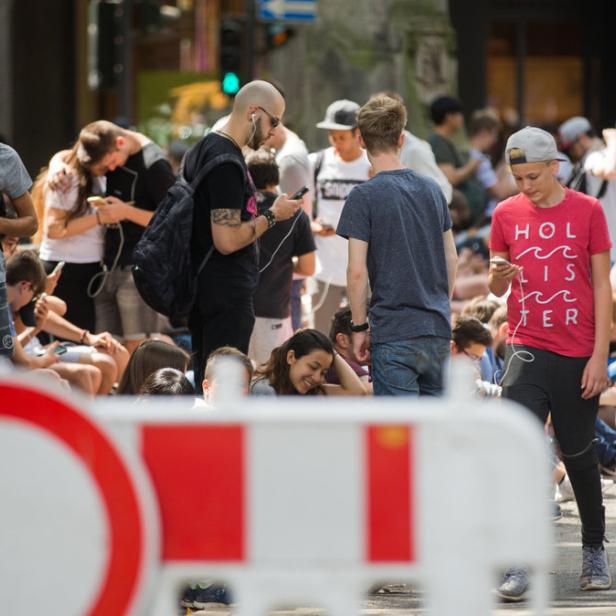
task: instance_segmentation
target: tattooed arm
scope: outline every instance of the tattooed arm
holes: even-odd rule
[[[230,254],[252,243],[268,229],[268,220],[263,214],[252,220],[241,222],[239,209],[212,209],[210,218],[214,245],[217,251],[225,255]],[[276,223],[289,218],[301,207],[301,200],[290,200],[285,195],[280,195],[271,207]]]

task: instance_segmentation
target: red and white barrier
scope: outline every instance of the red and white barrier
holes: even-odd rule
[[[177,613],[177,592],[184,582],[214,576],[230,584],[240,616],[261,615],[280,605],[320,605],[333,615],[358,612],[362,596],[375,581],[414,580],[425,586],[430,614],[488,615],[491,605],[490,590],[499,567],[524,564],[534,568],[535,606],[541,613],[547,602],[546,575],[551,556],[547,460],[540,428],[516,407],[456,398],[425,401],[323,398],[285,399],[247,399],[228,396],[217,410],[189,410],[187,402],[169,398],[145,404],[111,398],[91,405],[42,391],[10,374],[0,381],[0,600],[3,614],[28,615],[33,607],[26,597],[44,597],[47,616],[119,616],[125,614],[169,616]]]

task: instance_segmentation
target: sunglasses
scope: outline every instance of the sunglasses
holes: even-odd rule
[[[272,128],[276,128],[280,123],[281,122],[280,118],[274,116],[261,106],[256,107],[267,115],[270,120]]]

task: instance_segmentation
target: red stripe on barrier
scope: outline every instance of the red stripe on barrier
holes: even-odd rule
[[[366,475],[367,479],[367,525],[366,532],[367,560],[373,562],[411,561],[415,560],[413,482],[412,454],[413,450],[412,429],[407,426],[368,426],[365,432],[367,463]]]
[[[156,424],[143,427],[143,454],[145,462],[150,471],[160,505],[163,534],[162,560],[236,561],[244,559],[244,457],[243,450],[244,432],[241,426],[173,426]]]
[[[109,527],[109,554],[104,577],[96,598],[86,612],[87,616],[108,616],[112,614],[128,614],[134,598],[143,562],[144,538],[139,502],[132,480],[112,443],[96,424],[76,409],[62,401],[40,392],[19,387],[2,384],[0,388],[0,416],[18,419],[38,426],[70,448],[89,472],[97,485],[104,503]]]

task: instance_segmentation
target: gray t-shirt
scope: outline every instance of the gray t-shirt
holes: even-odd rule
[[[19,156],[14,149],[7,145],[0,143],[0,192],[5,193],[12,199],[19,197],[31,189],[32,183],[31,179]]]
[[[338,236],[358,239],[368,243],[367,265],[372,293],[369,312],[372,342],[379,343],[403,340],[423,336],[450,338],[450,308],[443,233],[451,228],[451,221],[446,201],[440,188],[433,180],[407,169],[379,173],[369,181],[355,187],[347,197],[337,229]]]

